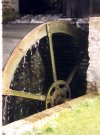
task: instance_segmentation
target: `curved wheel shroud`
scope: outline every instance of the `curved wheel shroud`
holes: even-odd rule
[[[65,97],[64,96],[67,92],[70,83],[79,65],[81,58],[79,60],[75,65],[72,65],[72,69],[68,70],[68,71],[64,71],[65,69],[66,70],[66,66],[62,68],[65,74],[62,74],[62,71],[58,72],[61,65],[66,65],[62,62],[68,59],[66,58],[64,60],[61,58],[63,54],[64,56],[62,57],[68,57],[63,51],[66,50],[66,44],[59,45],[60,34],[68,35],[69,41],[72,40],[72,36],[77,42],[73,45],[78,45],[76,44],[82,41],[81,48],[79,50],[83,55],[82,49],[83,49],[82,45],[86,44],[85,43],[84,39],[84,35],[76,29],[76,28],[69,24],[65,21],[54,21],[42,25],[36,28],[29,33],[19,44],[15,49],[11,56],[10,57],[3,72],[3,95],[9,95],[27,98],[34,99],[42,101],[46,101],[46,108],[49,108],[49,102],[51,107],[60,103],[64,102],[65,98],[66,100],[67,94]],[[20,66],[21,67],[25,70],[26,66],[30,72],[30,68],[29,64],[32,57],[25,57],[30,55],[27,54],[31,54],[31,50],[33,55],[34,54],[35,54],[35,58],[32,54],[33,57],[32,62],[38,63],[36,62],[39,61],[38,65],[42,63],[44,65],[41,69],[40,66],[33,65],[35,66],[31,67],[34,68],[31,72],[31,76],[37,76],[37,74],[32,73],[32,71],[37,70],[36,72],[40,75],[35,78],[39,80],[39,78],[38,77],[42,76],[43,79],[45,75],[47,79],[44,79],[40,82],[36,84],[32,83],[30,89],[28,89],[30,85],[30,82],[28,86],[25,79],[24,80],[24,87],[19,86],[18,84],[16,88],[12,83],[14,79],[16,80],[15,76],[18,76],[16,70],[20,70]],[[40,44],[42,42],[40,39],[45,40],[44,36],[49,38],[48,39],[45,46],[44,42],[38,49],[39,53],[37,51],[36,45],[38,46],[40,40]],[[39,91],[40,93],[41,94],[37,94],[38,88],[36,88],[40,85],[43,85],[43,83],[47,84],[46,87],[42,86],[43,91]],[[65,86],[62,89],[58,86],[62,85],[63,81]],[[50,92],[53,91],[53,88],[57,89],[50,96]],[[44,50],[46,51],[46,56],[48,53],[48,57],[44,57]],[[56,37],[56,33],[58,33],[58,37],[56,41],[55,39]],[[30,80],[34,82],[34,78],[31,77]],[[47,70],[45,74],[40,74],[42,73],[45,71],[43,70]],[[70,42],[66,43],[69,44],[69,49],[72,43],[68,43]],[[26,65],[23,66],[24,61],[26,61]],[[50,49],[47,49],[47,45],[49,45]],[[48,67],[50,68],[47,68],[47,63],[45,61],[49,62],[48,63]],[[58,45],[55,44],[58,39]],[[58,82],[62,82],[60,84],[58,85]],[[51,96],[53,96],[53,98],[51,101]],[[22,71],[21,69],[20,73],[21,75]],[[19,82],[20,84],[21,80],[20,78]],[[60,48],[62,45],[62,50]],[[25,71],[25,75],[27,74]],[[60,91],[60,95],[59,93],[58,91]],[[64,97],[62,100],[62,96]],[[79,56],[77,57],[80,57],[80,53]],[[42,49],[43,46],[43,51]],[[41,59],[40,57],[41,54]],[[67,74],[70,73],[69,75]]]

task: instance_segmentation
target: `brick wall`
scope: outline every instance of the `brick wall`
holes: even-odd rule
[[[99,91],[100,93],[100,17],[90,17],[89,22],[89,45],[88,49],[90,61],[89,59],[89,65],[87,73],[88,88],[88,92],[94,88],[94,91]]]

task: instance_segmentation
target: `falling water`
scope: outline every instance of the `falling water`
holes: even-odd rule
[[[99,13],[100,15],[100,10],[99,6],[96,6],[100,4],[100,1],[98,0],[63,0],[63,12],[64,16],[68,17],[66,18],[72,18],[70,17],[74,18],[72,17],[76,18],[80,18],[87,17],[90,15],[97,14]]]
[[[29,49],[20,62],[18,66],[14,75],[14,77],[11,83],[10,88],[16,90],[20,91],[20,90],[24,92],[35,93],[41,95],[42,93],[44,82],[44,68],[41,56],[39,50],[39,40],[37,40],[37,42]],[[22,118],[32,114],[35,112],[40,112],[38,111],[43,110],[43,105],[42,101],[38,101],[27,99],[20,97],[5,96],[3,102],[3,124],[7,124],[8,123]]]
[[[67,0],[67,17],[73,17],[74,16],[75,4],[75,0]]]
[[[20,62],[17,68],[16,69],[13,79],[11,82],[10,87],[12,90],[16,90],[26,92],[33,93],[39,95],[40,95],[40,99],[41,97],[41,95],[45,94],[46,95],[48,89],[53,81],[51,65],[49,48],[48,45],[48,41],[47,43],[48,38],[46,37],[42,38],[44,39],[38,40],[37,40],[35,44],[31,47],[23,57]],[[3,123],[4,125],[17,120],[28,116],[38,112],[45,109],[45,102],[41,101],[33,100],[25,98],[19,97],[9,96],[11,97],[5,96],[3,102]]]

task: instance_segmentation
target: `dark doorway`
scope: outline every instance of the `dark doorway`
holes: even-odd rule
[[[19,11],[20,15],[31,14],[39,14],[52,13],[56,13],[63,12],[61,11],[62,9],[62,2],[60,0],[54,1],[56,0],[51,1],[47,0],[34,0],[36,1],[30,0],[19,0]]]
[[[42,13],[44,13],[46,9],[47,10],[48,9],[48,5],[42,1],[40,0],[32,1],[34,0],[19,0],[19,10],[20,14],[32,14],[36,13],[37,14],[41,12]]]

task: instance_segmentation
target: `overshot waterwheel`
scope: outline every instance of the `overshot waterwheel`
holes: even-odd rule
[[[3,98],[3,118],[4,124],[8,123],[27,116],[37,112],[54,106],[62,103],[71,98],[71,96],[70,83],[75,73],[80,62],[80,59],[77,63],[77,61],[83,53],[82,48],[80,45],[85,43],[83,42],[81,43],[83,37],[84,37],[81,32],[79,32],[76,28],[65,21],[53,21],[41,25],[34,29],[27,35],[24,38],[16,47],[12,54],[11,55],[4,69],[3,74],[3,92],[2,90]],[[71,58],[71,52],[72,54],[74,49],[78,50],[73,59],[73,64],[67,59]],[[18,114],[18,110],[20,110],[19,112]]]

